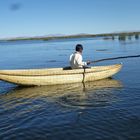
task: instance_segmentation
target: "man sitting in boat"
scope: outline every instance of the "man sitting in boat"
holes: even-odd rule
[[[77,44],[75,48],[76,52],[74,52],[74,53],[70,55],[70,65],[72,69],[76,69],[88,67],[86,66],[88,65],[92,62],[89,61],[85,62],[84,63],[82,58],[83,46],[81,44]]]

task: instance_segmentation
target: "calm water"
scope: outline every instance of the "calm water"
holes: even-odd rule
[[[19,87],[15,85],[0,81],[0,139],[8,140],[19,139],[27,140],[30,139],[66,139],[70,140],[75,139],[87,139],[108,140],[110,139],[115,140],[140,139],[140,62],[140,58],[133,58],[129,59],[123,59],[110,61],[106,61],[94,64],[97,65],[102,65],[113,64],[123,62],[123,69],[111,79],[107,79],[99,81],[87,83],[84,85],[81,83],[67,85],[55,86],[29,87],[27,88],[23,87]],[[55,67],[62,67],[68,65],[69,56],[73,51],[77,43],[80,43],[84,45],[84,52],[83,54],[84,60],[95,60],[104,58],[131,55],[140,55],[140,40],[133,40],[135,39],[120,42],[116,40],[104,40],[100,38],[97,39],[85,38],[83,39],[74,39],[54,41],[30,41],[8,42],[0,42],[0,69],[44,68]]]

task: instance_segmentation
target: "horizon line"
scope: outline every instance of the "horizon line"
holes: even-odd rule
[[[64,34],[58,33],[54,34],[40,35],[25,36],[19,36],[7,37],[3,37],[1,38],[0,36],[0,40],[6,40],[19,39],[34,38],[46,38],[49,37],[47,38],[56,37],[66,37],[70,36],[70,37],[74,36],[78,36],[82,35],[80,36],[89,35],[94,35],[92,36],[96,35],[94,36],[98,35],[96,36],[104,35],[108,35],[113,34],[111,35],[115,34],[130,33],[140,33],[140,30],[133,30],[131,31],[119,31],[109,32],[103,33],[105,32],[101,33],[94,33],[96,34],[90,33],[84,33],[70,34]]]

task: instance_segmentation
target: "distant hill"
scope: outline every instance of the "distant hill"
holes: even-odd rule
[[[118,32],[110,33],[94,34],[88,34],[84,33],[71,35],[57,34],[52,34],[41,36],[25,37],[17,37],[13,38],[1,39],[2,42],[2,40],[7,41],[11,41],[26,40],[47,40],[45,41],[49,40],[64,39],[75,38],[94,37],[105,37],[112,36],[110,37],[119,36],[129,36],[136,35],[140,35],[140,31],[135,32],[137,31],[133,32]]]

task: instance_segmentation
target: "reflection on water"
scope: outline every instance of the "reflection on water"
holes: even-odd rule
[[[140,58],[121,59],[96,63],[93,65],[105,65],[123,62],[123,69],[113,78],[121,81],[109,79],[84,84],[80,83],[68,85],[48,86],[24,88],[18,87],[17,86],[0,81],[0,139],[7,139],[11,140],[18,139],[68,139],[108,139],[140,139],[140,113],[139,109],[140,103],[140,77],[139,79],[140,71]],[[140,40],[132,40],[119,41],[117,40],[87,39],[81,38],[83,39],[76,39],[56,41],[33,41],[11,42],[0,42],[0,69],[38,68],[63,67],[68,65],[68,60],[69,56],[74,50],[74,46],[79,43],[84,44],[83,60],[98,60],[104,58],[108,58],[135,55],[140,55]]]
[[[5,95],[3,95],[4,100],[6,100],[6,102],[10,102],[10,100],[15,100],[20,102],[21,100],[32,101],[37,99],[48,100],[59,103],[60,104],[65,106],[74,107],[88,107],[105,106],[112,102],[116,100],[115,95],[113,95],[113,89],[120,88],[122,87],[122,85],[119,81],[111,79],[105,79],[99,81],[84,83],[69,84],[63,85],[46,86],[36,87],[19,87],[15,88],[12,92],[8,93]]]

